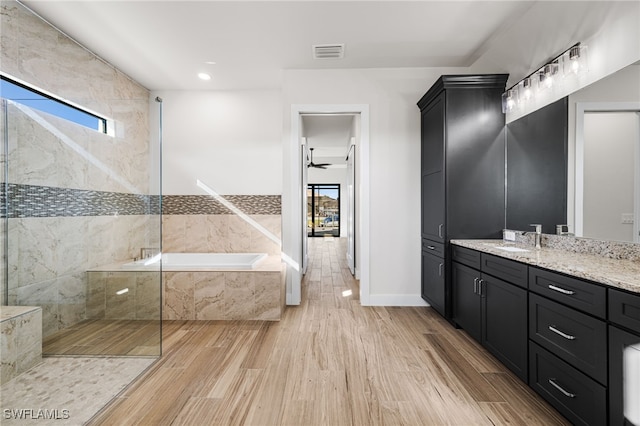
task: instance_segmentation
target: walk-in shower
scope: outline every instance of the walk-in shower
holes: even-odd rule
[[[54,401],[55,382],[63,382],[68,374],[90,377],[104,374],[103,388],[114,387],[104,400],[88,412],[70,411],[75,420],[87,418],[161,355],[161,274],[159,262],[141,271],[111,272],[108,280],[89,280],[90,271],[111,264],[126,262],[138,256],[142,247],[161,251],[161,99],[110,99],[105,121],[108,128],[90,128],[40,106],[46,99],[31,103],[10,95],[6,89],[2,94],[0,115],[1,165],[0,288],[2,336],[2,410],[19,408],[30,401],[20,389],[43,387],[34,393],[47,394],[48,401]],[[48,362],[56,372],[48,383],[39,376],[40,383],[28,383],[31,369],[46,368]],[[112,372],[120,376],[113,383],[109,377]],[[15,82],[2,73],[3,82]],[[82,389],[82,379],[75,384]]]

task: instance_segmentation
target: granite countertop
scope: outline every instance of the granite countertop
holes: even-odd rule
[[[640,262],[631,260],[614,259],[593,254],[578,253],[559,249],[544,247],[540,249],[519,243],[512,243],[501,240],[451,240],[451,244],[460,246],[550,270],[560,272],[565,274],[633,292],[640,293]],[[511,247],[524,249],[529,251],[506,251],[497,247]]]

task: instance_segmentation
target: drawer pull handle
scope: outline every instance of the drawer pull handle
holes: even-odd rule
[[[438,227],[438,234],[439,238],[443,238],[443,232],[442,234],[443,228],[443,224],[440,224]]]
[[[552,285],[548,285],[548,288],[555,291],[562,293],[562,294],[571,295],[575,294],[575,292],[570,290],[568,290]]]
[[[435,246],[433,246],[429,245],[428,247],[427,245],[427,249],[431,250],[435,250]]]
[[[479,278],[475,277],[474,280],[474,294],[478,294],[478,284]]]
[[[550,378],[549,380],[548,378],[548,383],[550,384],[558,390],[564,395],[567,397],[571,398],[575,398],[576,395],[567,391],[561,387],[561,386],[556,383],[554,378]]]
[[[576,337],[565,333],[560,330],[559,330],[554,326],[549,324],[548,329],[551,331],[559,335],[568,340],[574,340],[577,338]]]

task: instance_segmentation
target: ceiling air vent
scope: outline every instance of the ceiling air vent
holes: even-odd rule
[[[313,55],[314,59],[342,59],[344,56],[344,44],[325,44],[323,45],[313,45]]]

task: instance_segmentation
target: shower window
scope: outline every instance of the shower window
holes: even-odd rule
[[[4,76],[0,76],[0,93],[3,98],[59,117],[100,132],[107,133],[107,120],[103,118],[58,99],[12,80]]]

